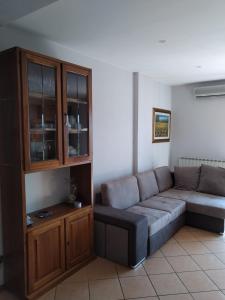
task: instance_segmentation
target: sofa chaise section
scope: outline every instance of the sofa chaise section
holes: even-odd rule
[[[133,268],[146,258],[147,254],[148,228],[148,223],[146,217],[141,215],[107,206],[100,205],[96,205],[94,210],[95,218],[95,251],[97,255],[108,259],[124,265],[128,265]]]

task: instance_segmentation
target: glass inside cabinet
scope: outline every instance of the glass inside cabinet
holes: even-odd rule
[[[71,72],[66,72],[66,108],[65,119],[66,137],[67,141],[66,146],[66,156],[70,159],[83,156],[88,156],[89,152],[88,146],[89,136],[88,112],[89,107],[88,98],[88,87],[87,76],[82,75]]]
[[[53,160],[57,158],[57,109],[56,86],[56,68],[51,66],[46,66],[29,61],[27,69],[28,75],[28,89],[29,121],[29,128],[30,150],[30,158],[31,162],[36,162],[49,160]]]

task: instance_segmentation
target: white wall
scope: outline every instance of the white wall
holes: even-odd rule
[[[26,205],[26,212],[29,213],[61,202],[66,199],[66,196],[68,196],[70,189],[70,173],[69,168],[61,168],[61,169],[38,172],[27,174],[25,176]]]
[[[135,91],[134,96],[134,105],[136,109],[135,124],[136,122],[135,139],[135,144],[136,148],[134,152],[135,156],[134,159],[134,167],[135,171],[143,171],[152,168],[165,165],[169,165],[170,155],[170,143],[152,143],[152,108],[154,107],[166,109],[171,110],[171,88],[168,86],[152,80],[152,79],[147,76],[141,74],[135,73],[134,76],[134,87]]]
[[[207,85],[207,83],[202,84],[195,84],[176,86],[172,88],[172,109],[173,113],[172,122],[172,138],[171,161],[172,166],[176,165],[179,157],[185,156],[192,157],[197,157],[211,159],[225,160],[225,98],[215,99],[206,98],[201,100],[196,100],[193,91],[194,87],[198,86]]]

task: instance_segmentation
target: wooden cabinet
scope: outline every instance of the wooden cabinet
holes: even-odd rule
[[[54,221],[48,225],[35,229],[29,233],[27,238],[28,242],[28,273],[29,283],[28,287],[29,293],[33,292],[61,274],[65,271],[65,265],[64,230],[64,220],[57,220],[59,221]]]
[[[16,47],[0,52],[0,183],[3,226],[4,252],[4,279],[5,287],[12,291],[20,300],[37,298],[90,260],[92,256],[92,211],[93,207],[92,162],[92,140],[91,69],[79,66],[27,50]],[[37,218],[37,212],[30,213],[27,199],[35,189],[42,188],[38,186],[27,191],[29,184],[28,176],[33,176],[28,173],[59,169],[68,168],[68,178],[62,181],[62,186],[66,181],[76,183],[78,200],[82,203],[82,207],[78,209],[62,203],[49,207],[42,198],[37,206],[50,211],[48,218],[44,219]],[[28,228],[27,221],[27,214],[33,218],[33,225]],[[52,204],[54,199],[48,199]],[[59,199],[54,202],[58,203]]]
[[[66,231],[66,265],[68,269],[90,256],[92,248],[92,212],[90,211],[87,213],[81,213],[67,217],[65,221]]]

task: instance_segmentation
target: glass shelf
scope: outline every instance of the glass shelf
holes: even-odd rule
[[[47,132],[56,131],[56,128],[31,128],[30,131],[30,133],[36,133],[34,132],[41,133],[46,131]]]
[[[85,132],[89,131],[88,130],[88,128],[78,129],[69,128],[69,133],[71,134],[75,134]]]
[[[85,98],[85,100],[72,98],[67,98],[68,103],[84,104],[88,104],[88,102],[87,102]]]
[[[34,98],[42,100],[42,99],[55,101],[57,99],[53,96],[47,95],[47,94],[45,95],[41,93],[30,93],[29,96],[30,98]]]

